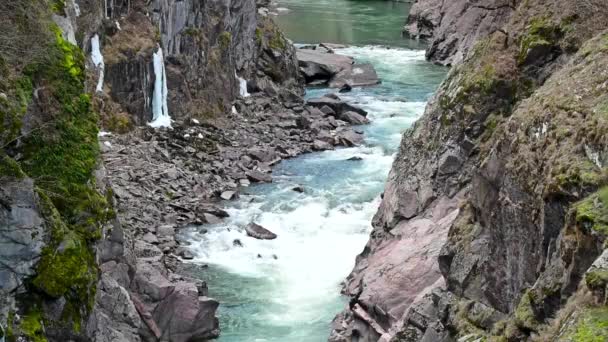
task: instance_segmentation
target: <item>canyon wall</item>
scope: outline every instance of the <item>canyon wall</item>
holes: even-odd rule
[[[405,133],[387,182],[380,207],[374,219],[370,239],[345,283],[343,292],[352,298],[347,309],[335,318],[330,341],[572,341],[607,337],[602,325],[608,311],[606,304],[606,216],[608,205],[605,165],[608,143],[606,139],[608,92],[608,14],[604,1],[527,0],[511,3],[501,17],[504,23],[480,36],[479,26],[471,26],[472,31],[443,36],[442,23],[455,23],[467,16],[442,9],[450,5],[419,1],[410,15],[434,22],[423,32],[418,19],[418,30],[432,39],[427,53],[430,60],[447,60],[435,53],[440,40],[460,42],[447,54],[454,67],[428,104],[423,117]],[[461,1],[469,5],[497,7],[497,1]],[[474,22],[482,24],[486,16],[479,16]],[[426,3],[431,5],[426,13],[421,6]]]
[[[153,119],[152,108],[155,85],[161,83],[168,89],[167,106],[172,119],[181,122],[192,119],[205,120],[224,117],[234,110],[234,101],[247,91],[278,99],[298,99],[303,90],[299,79],[294,49],[266,14],[266,2],[251,0],[176,1],[172,0],[75,0],[29,1],[21,0],[0,4],[0,194],[0,341],[202,341],[218,336],[217,301],[209,298],[205,282],[172,273],[176,266],[174,227],[158,224],[153,230],[154,245],[134,236],[141,233],[130,221],[123,222],[111,180],[100,157],[99,131],[127,132],[137,126],[145,126]],[[153,54],[159,56],[162,48],[166,72],[163,77],[155,71]]]

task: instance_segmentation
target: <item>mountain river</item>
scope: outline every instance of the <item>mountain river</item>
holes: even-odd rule
[[[273,183],[253,186],[243,189],[240,199],[228,205],[229,218],[217,226],[206,226],[207,233],[201,234],[194,230],[186,233],[196,258],[187,266],[188,272],[207,281],[210,295],[221,302],[219,314],[222,342],[270,341],[275,342],[326,342],[334,315],[342,310],[347,301],[340,293],[340,283],[353,268],[356,255],[362,251],[371,229],[371,220],[378,206],[385,181],[399,145],[402,133],[422,114],[427,101],[445,75],[447,69],[426,62],[422,43],[400,37],[410,4],[390,1],[322,0],[279,0],[278,24],[294,43],[315,43],[326,42],[348,44],[348,48],[335,51],[374,65],[382,81],[379,86],[356,89],[339,97],[368,111],[371,124],[362,126],[366,139],[362,146],[309,154],[281,162],[273,171]],[[252,220],[277,234],[279,238],[263,241],[248,237],[242,228]],[[307,89],[307,98],[319,96],[333,90]],[[301,194],[291,189],[300,185],[305,191]],[[234,239],[239,239],[244,247],[233,246]],[[363,158],[357,161],[347,160],[354,156]]]

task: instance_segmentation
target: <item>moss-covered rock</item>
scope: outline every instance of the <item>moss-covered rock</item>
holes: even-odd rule
[[[558,339],[561,341],[584,342],[604,342],[608,340],[608,306],[604,306],[602,307],[591,307],[585,308],[579,312],[575,321],[568,329],[562,338]]]
[[[583,226],[591,229],[596,232],[606,236],[608,236],[608,187],[605,187],[575,205],[576,215],[576,221]]]

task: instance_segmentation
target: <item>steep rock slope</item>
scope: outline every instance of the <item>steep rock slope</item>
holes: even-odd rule
[[[134,241],[134,227],[123,223],[117,211],[114,191],[99,156],[98,132],[101,128],[122,132],[151,121],[155,77],[153,55],[164,50],[169,111],[174,119],[221,117],[231,110],[232,103],[243,90],[239,78],[246,79],[249,90],[264,93],[278,103],[296,98],[301,91],[294,49],[269,19],[258,12],[256,1],[158,1],[128,0],[88,1],[74,0],[32,1],[21,0],[0,3],[0,200],[0,341],[200,341],[215,337],[219,334],[215,312],[219,303],[208,297],[205,283],[172,273],[177,258],[167,250],[141,248],[141,241]],[[176,234],[171,227],[160,226],[153,230],[169,244]]]
[[[605,263],[600,256],[605,247],[605,163],[607,143],[605,139],[608,76],[606,46],[607,10],[603,1],[587,1],[583,4],[560,0],[529,0],[518,5],[500,30],[477,42],[464,61],[453,68],[428,106],[423,117],[405,134],[386,186],[382,202],[373,222],[374,230],[345,285],[344,292],[352,297],[349,308],[335,319],[331,341],[365,340],[424,341],[480,340],[576,340],[572,336],[602,329],[597,324],[605,315]],[[556,332],[545,326],[555,317],[558,326],[565,321],[569,327]]]
[[[413,38],[428,40],[429,44],[426,55],[429,60],[445,65],[454,65],[460,63],[478,40],[486,37],[501,28],[505,23],[511,13],[521,1],[515,0],[459,0],[455,1],[433,0],[417,0],[412,6],[403,32]]]

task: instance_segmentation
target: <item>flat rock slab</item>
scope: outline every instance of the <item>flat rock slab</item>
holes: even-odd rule
[[[346,86],[355,87],[370,86],[379,84],[380,80],[373,65],[368,63],[363,64],[355,64],[348,68],[343,70],[335,75],[328,84],[330,88],[341,88]]]
[[[296,54],[301,71],[309,83],[309,79],[328,79],[346,69],[350,69],[354,62],[353,58],[347,56],[320,51],[307,49],[298,49]]]
[[[373,66],[369,63],[363,64],[355,64],[353,58],[339,54],[331,53],[319,49],[315,50],[309,49],[298,49],[296,55],[298,59],[301,74],[306,80],[307,84],[322,85],[326,85],[332,88],[341,88],[347,85],[351,87],[358,86],[369,86],[379,84],[380,80]]]
[[[349,112],[353,112],[365,116],[367,115],[367,112],[361,108],[352,105],[339,99],[333,98],[334,97],[322,96],[324,97],[309,99],[307,102],[308,105],[317,108],[321,109],[326,115],[338,116],[339,117],[343,114]],[[325,109],[325,111],[322,110]],[[328,110],[331,109],[331,111]]]
[[[257,224],[252,222],[245,229],[248,236],[258,239],[265,240],[270,240],[274,239],[278,236],[277,235],[265,228]]]

